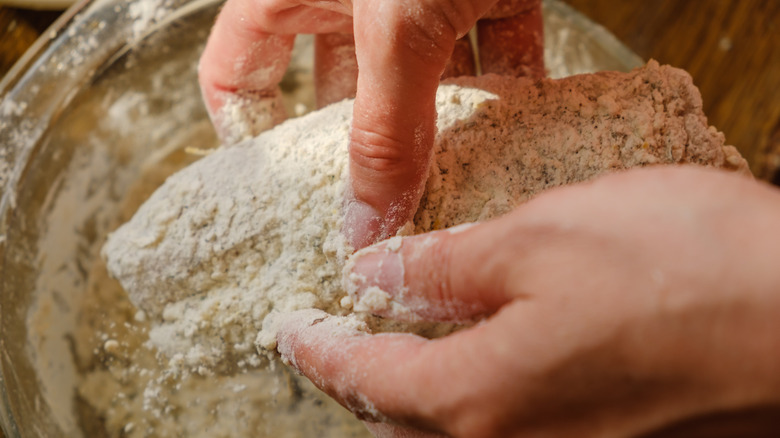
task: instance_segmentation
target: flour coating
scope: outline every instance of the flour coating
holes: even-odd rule
[[[280,125],[254,139],[216,151],[168,179],[127,224],[111,235],[103,251],[109,270],[151,322],[150,342],[170,359],[170,366],[210,367],[227,358],[245,362],[275,347],[275,325],[264,321],[268,315],[313,307],[337,315],[389,304],[375,293],[367,303],[348,301],[340,274],[352,250],[342,234],[341,206],[348,180],[347,149],[352,103],[346,101]],[[493,218],[509,211],[544,190],[636,166],[689,163],[747,171],[747,165],[733,147],[724,145],[724,136],[706,123],[699,94],[686,72],[652,62],[630,73],[607,72],[542,81],[494,76],[462,78],[441,86],[437,96],[438,128],[430,177],[413,225],[415,234]]]

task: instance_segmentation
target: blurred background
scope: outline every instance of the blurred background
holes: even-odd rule
[[[644,59],[654,58],[663,64],[670,64],[685,69],[691,73],[703,96],[705,111],[711,123],[725,133],[728,142],[738,147],[749,161],[756,176],[780,184],[780,0],[634,0],[564,0],[569,4],[605,27]],[[0,76],[4,75],[24,52],[59,15],[59,11],[18,8],[0,5]],[[59,7],[70,0],[4,0],[18,2],[28,7]]]

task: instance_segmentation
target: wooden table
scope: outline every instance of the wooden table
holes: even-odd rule
[[[36,11],[0,6],[0,77],[2,77],[33,43],[61,13],[54,11]]]
[[[780,185],[780,0],[564,0],[603,25],[645,59],[653,59],[689,70],[702,92],[705,109],[711,123],[724,132],[729,143],[736,145],[750,162],[756,175]],[[6,72],[11,66],[57,16],[57,12],[42,12],[0,7],[0,76]]]

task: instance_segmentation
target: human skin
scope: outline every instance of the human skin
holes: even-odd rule
[[[313,310],[288,316],[278,337],[278,349],[284,359],[377,430],[380,436],[411,436],[418,431],[461,437],[560,436],[638,436],[690,417],[780,404],[780,250],[780,192],[764,184],[726,172],[690,167],[661,167],[623,172],[588,183],[548,191],[499,219],[452,232],[446,230],[404,239],[397,250],[380,243],[357,254],[352,272],[363,276],[352,299],[373,285],[382,288],[419,318],[438,321],[480,320],[477,324],[440,339],[428,340],[409,334],[369,334],[339,326],[339,318]],[[777,409],[771,422],[755,436],[777,436]],[[409,318],[410,313],[380,313],[384,317]]]
[[[435,95],[442,73],[450,62],[449,74],[469,73],[469,51],[462,50],[462,39],[481,17],[488,18],[479,25],[479,33],[490,43],[481,49],[485,71],[543,76],[540,0],[371,0],[229,0],[218,17],[200,62],[199,79],[206,103],[219,132],[226,130],[219,116],[220,109],[232,95],[262,99],[272,96],[287,67],[295,35],[299,33],[322,34],[317,43],[320,61],[315,69],[321,76],[317,82],[330,89],[317,91],[321,101],[330,102],[356,94],[349,148],[350,193],[345,203],[345,232],[356,249],[391,235],[410,219],[419,202],[428,173],[435,130]],[[354,34],[356,64],[346,56],[335,56],[352,43],[344,34]],[[456,60],[449,61],[459,39]],[[354,65],[360,65],[359,74],[354,72]],[[344,76],[343,82],[333,76]],[[357,77],[356,86],[349,86]]]

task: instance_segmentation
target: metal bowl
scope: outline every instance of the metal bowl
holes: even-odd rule
[[[103,318],[102,310],[84,305],[91,270],[107,233],[123,216],[122,203],[137,180],[185,146],[203,150],[217,144],[197,87],[197,60],[222,1],[215,0],[101,0],[80,2],[64,14],[0,83],[0,189],[0,258],[0,424],[7,436],[98,436],[107,434],[104,419],[84,413],[75,389],[84,370],[75,358],[74,331],[80,318]],[[630,70],[643,62],[602,28],[557,0],[545,2],[546,62],[552,77],[602,70]],[[303,85],[311,82],[311,64],[306,39],[302,39],[284,82],[290,107],[310,107],[312,98]],[[307,425],[308,418],[300,418],[300,430],[318,430]],[[119,435],[143,434],[124,428]],[[287,436],[313,436],[293,430]]]

